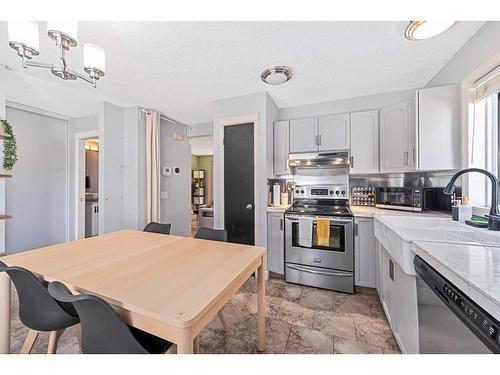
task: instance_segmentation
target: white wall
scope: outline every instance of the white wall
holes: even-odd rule
[[[202,123],[191,125],[188,128],[188,132],[187,134],[189,138],[196,137],[210,136],[213,135],[213,122],[204,122],[206,123]]]
[[[279,109],[278,114],[279,120],[285,120],[313,116],[319,116],[340,113],[346,113],[363,111],[367,110],[378,109],[395,104],[414,97],[415,89],[406,90],[367,96],[351,98],[341,100],[318,103],[313,104]]]
[[[68,237],[68,164],[67,160],[68,150],[68,121],[35,113],[8,107],[6,117],[12,124],[15,132],[18,149],[18,161],[12,172],[13,177],[6,182],[6,209],[14,218],[6,222],[6,251],[11,252],[17,252],[64,242]]]
[[[258,140],[254,140],[258,146],[258,163],[256,166],[259,170],[257,182],[259,190],[259,201],[254,203],[258,205],[260,214],[256,215],[260,235],[256,239],[256,245],[266,246],[267,242],[267,221],[266,217],[267,197],[267,145],[268,127],[273,125],[268,123],[267,108],[270,104],[267,93],[263,92],[249,95],[221,100],[214,102],[213,110],[214,158],[214,226],[219,229],[223,228],[223,218],[224,214],[219,203],[223,200],[222,188],[224,182],[221,178],[221,167],[220,163],[221,153],[221,130],[219,125],[219,121],[226,118],[248,115],[257,113],[259,116]]]
[[[99,174],[99,206],[102,208],[99,213],[99,234],[102,234],[123,229],[123,176],[124,154],[124,109],[113,104],[105,102],[99,104],[98,115],[100,147]]]
[[[4,86],[5,78],[5,66],[0,63],[0,119],[5,119],[5,114],[6,110],[5,103],[5,84]],[[5,179],[0,179],[0,213],[5,213]],[[5,221],[0,220],[0,254],[5,252]],[[4,142],[0,141],[0,152],[3,151],[3,143]],[[1,164],[0,166],[0,170],[4,170]]]
[[[268,178],[274,178],[274,167],[273,163],[274,151],[273,141],[274,137],[273,130],[273,124],[278,118],[279,109],[269,95],[266,95],[266,107],[267,111],[266,116],[267,116],[266,120],[267,124],[266,126],[267,132],[267,162],[266,160],[267,167],[266,172]]]
[[[489,21],[452,57],[428,83],[426,87],[432,87],[459,83],[491,57],[500,52],[500,21]]]
[[[160,150],[161,166],[167,166],[172,168],[172,176],[162,176],[160,171],[161,191],[168,194],[167,198],[161,199],[161,222],[172,223],[171,234],[183,236],[190,236],[191,230],[191,161],[190,146],[186,134],[186,126],[175,124],[166,121],[162,119],[160,131]],[[173,132],[183,135],[183,140],[178,140],[172,139]],[[175,174],[173,170],[176,166],[180,168],[180,174]]]

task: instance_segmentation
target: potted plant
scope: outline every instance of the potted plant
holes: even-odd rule
[[[6,120],[0,120],[3,130],[3,132],[6,136],[4,140],[2,166],[5,171],[9,171],[13,168],[17,161],[17,148],[15,136],[11,124]]]

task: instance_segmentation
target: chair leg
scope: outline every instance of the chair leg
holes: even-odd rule
[[[75,327],[75,334],[77,338],[77,340],[80,346],[81,346],[81,324],[77,324]]]
[[[66,329],[61,329],[63,330],[52,331],[50,334],[48,346],[47,354],[55,354],[57,350],[58,341],[61,336],[65,330]]]
[[[227,327],[224,316],[222,311],[221,309],[218,313],[218,316],[223,330],[226,331],[227,331]]]
[[[199,335],[194,338],[193,347],[193,353],[195,354],[199,354],[200,352],[200,348]]]
[[[22,346],[20,354],[29,354],[31,351],[36,339],[37,339],[39,333],[40,332],[35,330],[29,329],[27,336]]]

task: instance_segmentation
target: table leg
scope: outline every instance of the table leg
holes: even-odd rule
[[[265,274],[263,262],[262,258],[262,262],[258,269],[258,349],[261,353],[265,351]]]
[[[193,340],[194,338],[192,337],[190,329],[180,329],[178,334],[177,353],[178,354],[193,354],[194,344],[193,345]]]
[[[10,353],[10,316],[11,294],[11,282],[6,272],[0,272],[0,354],[5,354]]]

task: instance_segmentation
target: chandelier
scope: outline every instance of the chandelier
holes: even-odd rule
[[[45,63],[32,60],[33,56],[39,55],[39,31],[37,23],[28,21],[8,21],[8,34],[9,44],[17,53],[21,57],[23,68],[36,67],[50,69],[53,74],[58,77],[65,80],[72,80],[81,79],[89,83],[95,88],[99,79],[105,75],[105,53],[102,48],[94,44],[84,43],[83,50],[84,70],[87,75],[68,69],[69,53],[70,48],[77,46],[77,22],[65,21],[49,21],[47,24],[49,38],[55,42],[56,47],[60,49],[60,55],[58,64]]]

